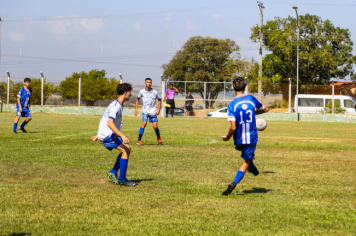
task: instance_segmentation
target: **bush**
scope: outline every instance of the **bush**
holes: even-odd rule
[[[345,110],[347,109],[341,108],[340,101],[334,101],[334,114],[343,114],[347,111]],[[320,111],[320,112],[324,114],[328,114],[332,113],[332,101],[328,102],[330,103],[327,103],[324,109]]]
[[[289,106],[289,102],[285,100],[279,101],[281,100],[276,100],[271,103],[273,104],[269,106],[270,109],[281,108],[288,108]]]

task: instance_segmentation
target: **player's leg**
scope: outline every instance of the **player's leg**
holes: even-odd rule
[[[24,128],[32,119],[31,115],[29,110],[22,113],[24,113],[24,117],[26,117],[26,120],[21,124],[20,129],[22,131],[26,133],[27,132]]]
[[[168,116],[170,107],[166,106],[165,109],[166,109],[166,113],[165,117],[167,118]],[[166,102],[169,106],[170,104],[170,100],[167,100]]]
[[[259,175],[259,172],[257,168],[254,164],[254,155],[253,153],[253,157],[251,161],[250,160],[250,164],[247,170],[250,174],[251,173],[256,176]]]
[[[175,101],[173,100],[172,99],[171,106],[171,116],[173,119],[174,115],[175,105]]]
[[[155,116],[151,118],[150,121],[151,122],[152,122],[153,127],[157,136],[158,144],[159,145],[163,145],[160,135],[160,131],[158,127],[158,120],[157,116]]]
[[[141,140],[144,133],[144,130],[147,124],[148,119],[149,119],[148,115],[144,114],[143,113],[142,120],[142,124],[139,130],[139,135],[137,145],[143,145],[143,142]]]
[[[17,134],[17,132],[16,129],[17,131],[18,121],[19,121],[21,117],[21,113],[17,112],[17,115],[14,122],[13,129],[13,133],[16,134]]]
[[[121,185],[130,186],[132,187],[137,185],[137,184],[128,180],[127,181],[126,174],[128,166],[129,156],[130,156],[131,148],[128,144],[124,144],[122,143],[116,148],[123,153],[122,154],[120,161],[120,169],[119,184]]]

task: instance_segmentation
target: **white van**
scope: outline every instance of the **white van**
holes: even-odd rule
[[[299,94],[298,96],[299,104],[298,109],[298,113],[320,113],[320,111],[324,109],[325,105],[331,101],[333,96],[331,95],[321,95],[303,94]],[[334,99],[335,103],[336,101],[340,102],[342,108],[346,110],[345,114],[355,114],[356,116],[356,100],[353,98],[349,96],[341,95],[334,95]],[[297,107],[297,99],[295,99],[295,107]]]

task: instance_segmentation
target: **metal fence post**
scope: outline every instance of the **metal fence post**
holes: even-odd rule
[[[332,79],[332,113],[334,116],[334,79]]]
[[[44,100],[44,77],[42,71],[40,71],[41,79],[41,108],[43,106]]]
[[[7,105],[9,105],[10,101],[10,74],[8,70],[7,72],[8,77],[7,84]]]
[[[161,81],[161,90],[162,88],[161,93],[161,98],[163,101],[163,99],[165,95],[165,80],[163,80],[162,74],[161,76],[162,80]],[[162,103],[162,109],[163,109],[161,113],[161,117],[165,117],[165,114],[166,110],[164,105]]]
[[[291,90],[292,92],[291,88],[292,90],[291,78],[289,78],[289,113],[291,113]]]
[[[79,78],[79,83],[78,98],[78,106],[81,106],[81,76],[80,72],[78,72]]]
[[[206,111],[206,82],[204,82],[204,112],[203,117],[207,116],[205,115]]]
[[[124,83],[123,82],[122,74],[120,72],[119,74],[120,80],[120,84]]]

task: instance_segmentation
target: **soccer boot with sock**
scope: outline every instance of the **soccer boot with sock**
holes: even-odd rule
[[[163,145],[163,143],[160,137],[158,140],[158,145]]]
[[[117,182],[120,184],[118,185],[130,186],[128,187],[133,187],[137,185],[135,182],[130,181],[127,179],[126,179],[122,181]]]
[[[21,131],[25,133],[27,133],[27,132],[24,128],[20,128]]]
[[[17,131],[13,131],[13,134],[18,134]]]
[[[114,184],[119,184],[119,181],[117,177],[117,173],[112,173],[110,170],[107,174],[108,178],[111,179]]]
[[[136,144],[140,146],[143,146],[143,142],[142,141],[138,141]]]
[[[247,170],[248,172],[253,174],[255,176],[259,175],[259,172],[257,168],[253,169],[249,166]]]
[[[228,187],[222,194],[223,196],[227,196],[230,195],[236,186],[237,184],[234,182],[232,182],[232,183],[228,185]]]

